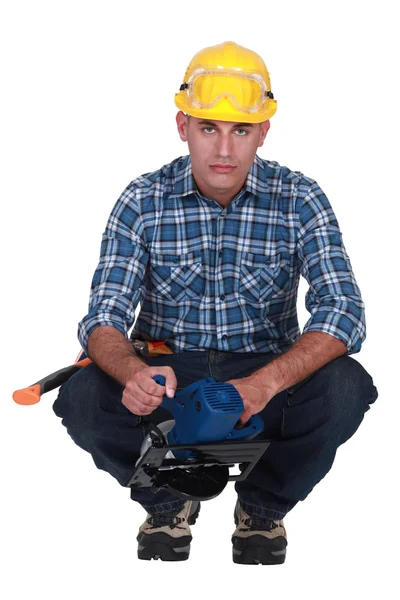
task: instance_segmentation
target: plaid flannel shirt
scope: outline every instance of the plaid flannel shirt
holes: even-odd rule
[[[192,175],[190,156],[184,156],[156,171],[139,177],[130,183],[114,206],[103,234],[99,262],[92,281],[88,314],[79,322],[78,339],[86,353],[88,337],[97,326],[112,325],[127,337],[134,323],[132,335],[154,340],[166,340],[174,352],[208,349],[224,351],[281,353],[289,348],[300,335],[296,306],[299,277],[304,276],[309,285],[305,301],[310,317],[303,330],[325,332],[345,342],[349,353],[358,352],[365,337],[364,305],[342,239],[337,220],[327,198],[316,182],[302,174],[256,156],[242,190],[225,209],[200,193]],[[135,324],[135,310],[140,303],[140,310]]]

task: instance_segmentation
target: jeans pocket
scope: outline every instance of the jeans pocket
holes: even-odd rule
[[[297,400],[296,394],[305,384],[309,382],[316,373],[312,373],[312,374],[300,381],[294,385],[289,387],[286,391],[287,393],[287,402],[288,406],[293,406],[300,403],[302,401],[300,397],[299,396],[300,400]]]

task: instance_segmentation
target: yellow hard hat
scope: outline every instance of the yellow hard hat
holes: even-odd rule
[[[276,113],[277,103],[272,94],[268,70],[262,58],[256,53],[233,42],[224,43],[203,49],[194,56],[187,69],[179,92],[175,94],[175,103],[179,109],[189,115],[199,118],[237,122],[259,123],[268,120]]]

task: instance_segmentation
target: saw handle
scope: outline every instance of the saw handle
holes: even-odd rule
[[[165,395],[164,394],[163,400],[161,404],[162,407],[166,409],[173,414],[173,410],[176,404],[176,400],[175,396],[171,398]],[[153,377],[153,379],[157,384],[161,386],[165,386],[166,380],[164,376],[162,375],[157,375]]]

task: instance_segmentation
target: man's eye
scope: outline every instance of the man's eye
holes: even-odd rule
[[[216,130],[213,127],[209,126],[210,127],[204,127],[203,130],[205,133],[211,133]]]
[[[238,135],[241,136],[245,136],[247,134],[247,130],[239,128],[235,130]]]

